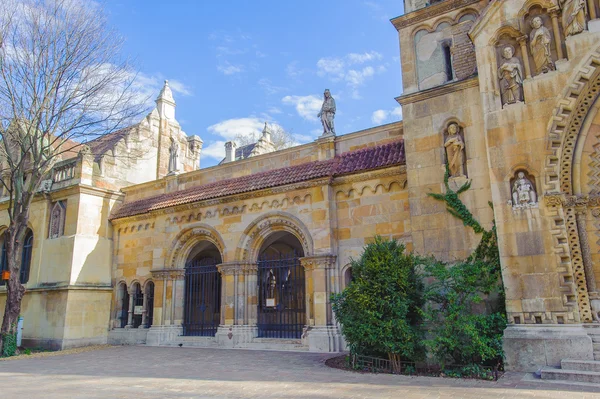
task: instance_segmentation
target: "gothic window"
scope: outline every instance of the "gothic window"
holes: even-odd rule
[[[64,235],[64,229],[66,213],[66,201],[58,201],[54,203],[51,211],[49,233],[49,238],[51,239],[59,237]]]
[[[25,238],[21,260],[20,277],[20,281],[22,285],[28,282],[29,278],[31,262],[33,245],[33,232],[28,228]]]

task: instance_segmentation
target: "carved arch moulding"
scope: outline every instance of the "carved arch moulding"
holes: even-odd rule
[[[167,255],[164,267],[174,269],[183,267],[178,267],[178,265],[183,265],[188,255],[195,245],[202,241],[207,241],[215,245],[221,254],[221,258],[224,259],[225,245],[221,235],[211,226],[204,224],[197,224],[181,231],[175,238]]]
[[[305,257],[313,255],[314,251],[314,247],[312,237],[309,230],[300,219],[288,213],[275,211],[266,214],[251,223],[245,230],[236,249],[236,254],[235,259],[240,261],[253,262],[257,260],[261,246],[267,237],[274,232],[281,231],[285,231],[295,236],[302,245]]]
[[[578,305],[580,320],[586,322],[593,322],[584,258],[587,242],[581,240],[579,224],[584,222],[578,219],[578,208],[582,205],[573,194],[573,164],[577,142],[586,118],[598,97],[600,92],[600,47],[594,51],[581,63],[557,104],[548,126],[547,144],[548,154],[545,159],[544,178],[545,203],[548,208],[548,213],[552,221],[553,236],[558,263],[561,267],[561,288],[565,293],[565,305]],[[567,242],[568,248],[564,247]]]

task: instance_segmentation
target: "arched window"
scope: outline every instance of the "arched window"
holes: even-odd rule
[[[20,276],[20,280],[21,284],[26,284],[29,279],[31,260],[32,256],[33,242],[33,233],[29,228],[25,236],[25,237],[21,261]]]

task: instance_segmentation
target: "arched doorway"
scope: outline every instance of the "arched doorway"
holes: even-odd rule
[[[221,288],[221,277],[216,266],[223,262],[218,248],[212,243],[207,241],[201,241],[193,248],[188,257],[185,267],[184,321],[183,326],[183,335],[190,336],[215,336],[220,322]]]
[[[121,328],[125,328],[128,322],[129,304],[129,295],[126,283],[122,282],[118,284],[117,299],[118,307],[117,311],[118,325]]]
[[[293,234],[281,231],[271,234],[264,242],[259,252],[258,265],[258,312],[257,316],[258,336],[268,338],[301,338],[306,319],[305,294],[305,277],[304,270],[299,259],[304,256],[303,248],[300,242]]]
[[[138,328],[142,324],[143,308],[144,299],[140,284],[137,282],[132,285],[131,291],[131,295],[133,295],[133,305],[132,324],[132,328]]]

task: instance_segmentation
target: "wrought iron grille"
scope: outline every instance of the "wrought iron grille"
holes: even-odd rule
[[[221,278],[216,266],[216,260],[212,258],[205,258],[200,260],[190,262],[186,265],[185,274],[185,297],[183,335],[190,336],[215,336],[220,322]]]
[[[146,303],[146,313],[147,311],[146,323],[145,327],[149,328],[152,326],[153,322],[153,318],[154,296],[154,283],[150,282],[147,287],[146,290],[146,296],[147,294]]]
[[[300,263],[299,257],[292,253],[279,257],[271,258],[262,256],[258,263],[258,293],[259,297],[258,310],[258,336],[268,338],[289,338],[296,339],[301,337],[305,323],[305,281],[304,270]]]
[[[125,328],[128,322],[129,302],[129,294],[127,290],[127,288],[123,283],[122,288],[123,290],[121,304],[121,309],[119,313],[120,326],[121,328]]]

